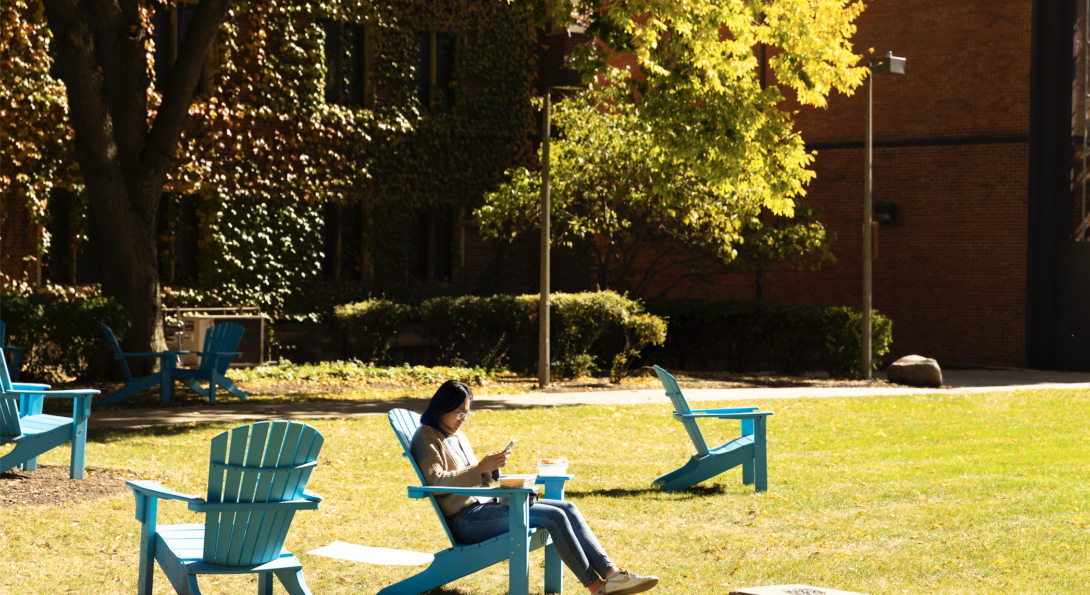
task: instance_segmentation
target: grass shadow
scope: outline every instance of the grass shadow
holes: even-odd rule
[[[628,489],[620,488],[586,490],[572,489],[565,490],[565,498],[571,498],[597,496],[612,498],[622,498],[643,496],[658,500],[687,500],[715,496],[730,495],[735,493],[733,488],[729,488],[723,485],[713,485],[711,486],[697,486],[679,491],[663,491],[653,487]]]

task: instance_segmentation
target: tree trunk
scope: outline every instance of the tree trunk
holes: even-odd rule
[[[136,0],[44,0],[48,22],[58,48],[58,59],[68,99],[69,115],[75,138],[75,155],[86,185],[93,219],[103,241],[104,295],[116,298],[132,317],[132,326],[122,341],[123,350],[134,352],[162,351],[166,348],[160,316],[161,299],[156,236],[158,207],[166,179],[207,56],[228,7],[228,0],[201,0],[170,73],[168,84],[153,120],[149,122],[147,58],[147,35]],[[159,364],[156,359],[148,359],[142,373]]]

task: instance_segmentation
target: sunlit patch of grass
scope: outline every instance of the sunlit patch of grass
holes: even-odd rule
[[[654,478],[682,464],[692,451],[684,430],[671,417],[667,400],[652,405],[477,411],[466,431],[479,454],[518,439],[508,472],[532,472],[537,458],[566,456],[576,477],[568,490],[617,564],[663,579],[655,593],[725,593],[737,586],[802,583],[873,594],[1076,593],[1088,573],[1090,457],[1090,390],[1049,390],[1032,392],[758,401],[753,403],[776,413],[769,421],[769,492],[758,494],[742,484],[738,469],[681,493],[661,493],[648,488]],[[305,552],[335,541],[436,553],[448,544],[429,504],[406,498],[405,486],[416,482],[384,417],[311,421],[328,439],[310,487],[327,498],[319,511],[298,513],[285,545],[302,558],[308,582],[316,593],[372,593],[416,572],[416,568],[371,566],[308,556]],[[139,531],[130,494],[65,506],[0,509],[0,593],[130,593],[135,590]],[[205,490],[208,441],[228,425],[91,432],[87,463],[162,479],[171,488],[198,494]],[[501,564],[451,584],[451,593],[505,594],[507,565]],[[245,579],[224,576],[215,583],[202,578],[207,593],[245,593],[255,588]],[[178,503],[160,505],[161,523],[202,521]],[[703,423],[705,438],[725,440],[737,432],[737,422]],[[532,555],[531,592],[541,593],[541,554]],[[42,457],[43,464],[68,464],[64,447]],[[156,593],[170,593],[165,577],[157,570]],[[568,592],[581,592],[573,576],[566,574]]]

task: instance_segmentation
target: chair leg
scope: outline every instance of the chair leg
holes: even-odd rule
[[[99,405],[106,405],[115,403],[121,401],[155,386],[162,382],[162,376],[158,374],[153,374],[127,383],[125,387],[100,401]]]
[[[179,382],[188,387],[202,397],[208,398],[209,394],[205,389],[200,386],[199,380],[190,378],[178,378]]]
[[[35,471],[37,468],[37,456],[32,458],[28,459],[19,466],[23,471]]]
[[[214,379],[229,392],[234,395],[243,400],[248,400],[248,395],[241,391],[230,378],[220,375]]]
[[[258,574],[258,595],[273,595],[273,572],[262,572]]]
[[[306,583],[303,575],[302,570],[289,570],[287,571],[279,571],[275,572],[277,577],[290,595],[313,595]],[[268,595],[272,595],[271,586],[271,578],[269,581],[270,588]],[[266,595],[262,591],[261,595]]]
[[[155,561],[157,500],[153,498],[146,498],[145,503],[145,516],[141,526],[141,532],[138,574],[138,595],[152,595],[153,591],[154,566]]]
[[[73,408],[73,435],[71,446],[70,478],[82,480],[85,475],[85,456],[87,433],[87,422],[90,412],[90,395],[74,399]]]
[[[750,485],[754,484],[754,467],[755,469],[754,461],[750,460],[742,464],[743,485]]]
[[[768,487],[767,478],[767,449],[766,426],[765,419],[762,417],[755,420],[754,435],[754,454],[753,459],[756,491],[767,491]]]
[[[544,572],[544,589],[546,593],[559,594],[563,594],[563,575],[562,562],[556,549],[555,544],[550,543],[545,549]]]
[[[161,401],[163,406],[168,406],[173,395],[173,379],[170,373],[170,369],[164,366],[161,372]]]

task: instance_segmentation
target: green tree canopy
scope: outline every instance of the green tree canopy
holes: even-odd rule
[[[626,100],[629,90],[623,85],[628,73],[614,69],[601,84],[558,103],[552,117],[563,137],[551,144],[552,180],[552,238],[554,245],[574,249],[589,257],[601,286],[645,294],[656,277],[680,263],[687,266],[681,274],[671,270],[671,284],[658,287],[662,293],[686,279],[705,278],[712,273],[757,269],[784,260],[800,265],[816,263],[828,255],[828,237],[798,196],[786,197],[791,215],[770,215],[760,193],[729,191],[709,180],[691,159],[678,158],[656,144],[656,121],[645,121],[641,105]],[[521,168],[509,171],[510,180],[485,197],[485,204],[475,212],[485,236],[500,239],[540,227],[540,174]]]
[[[840,0],[744,0],[731,1],[693,0],[580,0],[577,10],[591,17],[586,34],[602,42],[587,45],[577,54],[575,65],[586,73],[603,74],[614,51],[635,56],[638,68],[627,80],[632,92],[630,101],[640,101],[641,120],[649,123],[655,147],[674,162],[685,162],[720,197],[732,196],[746,204],[759,202],[778,215],[791,215],[796,200],[815,173],[807,168],[813,161],[794,125],[780,86],[790,90],[801,105],[825,107],[828,95],[835,90],[849,94],[863,82],[867,68],[857,65],[862,57],[853,53],[850,38],[855,32],[854,19],[863,11],[863,3]],[[572,14],[575,10],[558,10],[556,14]]]

